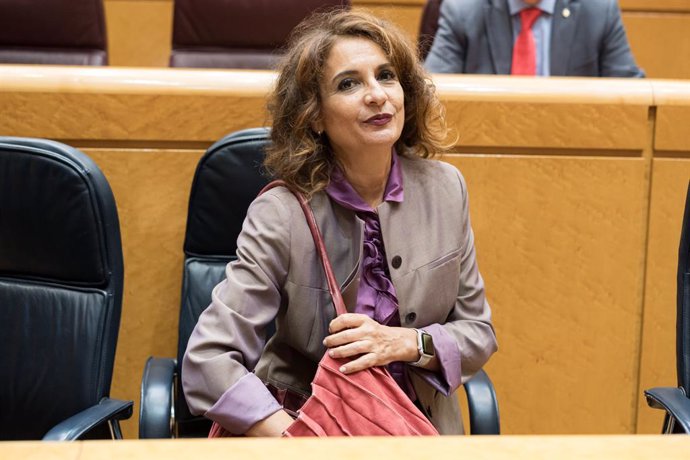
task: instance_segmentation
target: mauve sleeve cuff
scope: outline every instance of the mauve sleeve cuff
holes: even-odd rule
[[[239,435],[244,433],[256,423],[268,417],[282,408],[260,379],[254,373],[248,373],[231,386],[220,398],[204,415],[208,418],[218,423],[231,433]]]
[[[415,371],[428,383],[445,396],[451,395],[461,384],[461,359],[460,350],[457,342],[452,335],[445,330],[440,324],[435,323],[421,329],[432,336],[434,345],[435,353],[439,362],[440,370],[435,372],[420,368],[415,368]]]

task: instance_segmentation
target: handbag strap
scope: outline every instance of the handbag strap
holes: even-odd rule
[[[315,246],[319,255],[328,284],[329,291],[331,295],[337,315],[343,314],[347,312],[339,286],[334,275],[330,261],[319,229],[312,209],[303,194],[290,188],[283,180],[276,180],[271,182],[267,185],[259,192],[258,196],[273,188],[282,186],[288,189],[297,199],[302,209],[314,241]]]

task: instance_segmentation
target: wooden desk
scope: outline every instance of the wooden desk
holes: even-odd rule
[[[437,439],[406,438],[274,439],[124,441],[88,441],[73,443],[7,442],[0,443],[0,458],[9,459],[72,460],[147,460],[151,459],[186,460],[201,458],[205,460],[221,459],[246,460],[319,460],[325,458],[332,460],[455,460],[459,459],[486,460],[589,459],[663,460],[687,459],[690,448],[690,436],[500,436],[496,437],[445,437]]]

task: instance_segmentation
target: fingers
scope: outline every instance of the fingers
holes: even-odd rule
[[[340,372],[346,374],[350,374],[369,368],[377,366],[382,364],[377,363],[377,357],[375,353],[368,353],[357,358],[345,364],[339,368]]]
[[[361,340],[347,343],[341,346],[329,348],[328,353],[332,358],[347,358],[356,356],[361,355],[367,353],[373,352],[373,348],[371,343],[366,340]]]
[[[405,348],[400,332],[401,328],[392,328],[380,324],[363,314],[344,314],[334,319],[329,326],[330,335],[324,339],[323,344],[328,350],[329,356],[336,358],[352,358],[352,361],[343,365],[341,372],[348,374],[371,367],[386,365],[393,361],[399,360]],[[415,333],[414,349],[416,353],[416,335]]]
[[[329,326],[330,335],[324,339],[323,344],[328,348],[336,347],[356,341],[368,336],[374,336],[376,328],[379,325],[365,315],[359,314],[345,314],[338,317],[331,322]]]
[[[336,317],[329,325],[329,332],[333,334],[346,329],[350,329],[358,327],[365,323],[369,322],[373,322],[373,320],[367,316],[363,314],[348,313]]]
[[[362,330],[356,329],[349,329],[328,336],[324,339],[323,343],[326,348],[333,348],[338,347],[355,342],[363,338],[364,334]]]

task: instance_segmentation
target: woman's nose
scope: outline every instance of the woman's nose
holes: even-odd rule
[[[377,80],[376,82],[369,85],[367,93],[365,97],[365,102],[368,104],[373,104],[380,105],[386,101],[387,95],[384,89]]]

